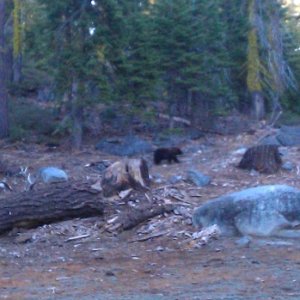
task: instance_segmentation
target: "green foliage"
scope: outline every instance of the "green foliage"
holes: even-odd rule
[[[21,54],[21,23],[20,19],[21,13],[21,4],[20,0],[15,0],[13,1],[14,5],[13,16],[13,21],[14,25],[13,26],[14,30],[13,39],[13,53],[15,58],[19,55]]]
[[[299,125],[300,123],[300,111],[295,111],[287,110],[281,115],[279,120],[278,121],[276,125],[288,125],[292,126],[295,125]]]
[[[292,112],[300,114],[299,88],[300,76],[300,50],[299,46],[300,42],[300,26],[299,19],[290,16],[285,19],[285,23],[286,25],[284,35],[284,53],[295,79],[298,84],[297,84],[296,88],[292,89],[292,88],[285,90],[285,91],[282,97],[282,103],[285,110],[289,110],[291,114]]]
[[[34,104],[29,104],[26,100],[22,99],[17,101],[10,101],[10,122],[11,126],[10,131],[10,140],[31,140],[33,136],[32,135],[33,133],[37,135],[43,136],[51,136],[54,131],[56,127],[55,117],[56,117],[52,110],[42,108]]]
[[[166,99],[170,103],[174,103],[186,102],[188,93],[192,92],[197,98],[208,99],[213,102],[222,96],[226,96],[230,99],[230,83],[227,76],[230,66],[230,59],[226,47],[226,43],[225,34],[227,27],[222,8],[222,1],[202,1],[176,0],[172,1],[166,0],[156,1],[150,14],[151,22],[149,40],[150,38],[150,48],[153,54],[152,60],[159,75],[158,82],[161,92],[161,97]]]
[[[199,107],[218,114],[225,114],[232,108],[239,108],[244,101],[246,89],[267,91],[273,88],[269,85],[262,85],[260,80],[272,82],[270,70],[266,67],[270,42],[263,44],[262,37],[265,31],[249,21],[248,4],[254,1],[226,0],[172,0],[140,1],[96,0],[93,6],[89,0],[54,0],[50,1],[30,0],[23,3],[26,25],[24,29],[25,34],[24,57],[26,67],[46,71],[52,82],[58,97],[65,100],[61,103],[68,109],[68,113],[79,108],[89,107],[99,102],[106,103],[118,108],[118,103],[124,101],[134,106],[131,111],[119,109],[126,115],[144,115],[151,120],[155,110],[150,112],[145,109],[155,101],[165,101],[170,113],[179,113],[180,109],[170,112],[173,106],[190,106],[190,112]],[[262,22],[270,23],[272,11],[278,11],[277,1],[258,1]],[[296,78],[300,81],[300,59],[292,50],[295,45],[291,43],[290,48],[285,51],[296,71]],[[78,98],[72,100],[72,87],[75,82],[78,86]],[[287,100],[287,106],[291,107],[299,102],[295,100]],[[108,112],[101,117],[110,119],[115,115]],[[294,25],[293,34],[299,35],[299,30]],[[71,126],[69,122],[64,130],[69,131]],[[291,99],[291,94],[285,95],[285,99]],[[262,66],[266,69],[258,69]]]
[[[116,107],[108,107],[103,111],[102,111],[100,115],[102,120],[104,121],[104,122],[113,120],[117,118]]]

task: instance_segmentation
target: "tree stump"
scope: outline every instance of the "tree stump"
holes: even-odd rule
[[[47,185],[41,189],[24,192],[17,194],[8,196],[0,199],[0,233],[3,233],[15,227],[23,227],[28,228],[40,225],[69,219],[79,217],[89,217],[103,214],[104,209],[104,205],[101,199],[99,192],[91,188],[91,184],[88,183],[76,182],[71,183],[67,182]]]
[[[272,174],[278,171],[282,164],[282,160],[279,153],[277,145],[259,145],[250,148],[247,150],[239,164],[238,167],[244,169],[249,169],[249,170],[253,169],[261,173]]]
[[[147,164],[144,159],[126,159],[121,161],[117,161],[105,170],[101,184],[103,191],[103,196],[108,197],[112,196],[123,190],[129,189],[129,188],[146,190],[150,182],[149,173]]]

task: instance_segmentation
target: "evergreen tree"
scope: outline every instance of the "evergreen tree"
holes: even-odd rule
[[[151,49],[150,40],[150,36],[151,32],[150,28],[149,5],[148,1],[128,1],[123,7],[124,22],[123,25],[125,30],[123,31],[125,39],[124,38],[123,53],[121,62],[119,65],[118,89],[120,97],[131,102],[136,106],[143,107],[148,99],[155,97],[155,86],[158,72],[155,65],[152,61],[153,57],[153,49]]]
[[[220,99],[230,95],[229,89],[226,86],[226,75],[229,64],[228,55],[225,50],[225,39],[224,30],[225,22],[222,18],[222,14],[221,7],[222,1],[218,1],[166,0],[155,1],[151,11],[151,46],[155,55],[152,61],[155,62],[155,66],[159,71],[159,84],[161,92],[161,96],[169,103],[170,113],[172,116],[179,110],[181,106],[192,105],[201,106],[201,102],[206,102],[208,98],[210,100],[206,104],[213,109]]]
[[[75,148],[80,148],[82,141],[82,135],[84,116],[84,107],[90,103],[89,93],[92,88],[97,85],[102,71],[97,69],[101,55],[101,50],[102,46],[97,39],[97,35],[94,31],[100,28],[95,26],[100,15],[108,11],[102,12],[103,4],[92,5],[90,1],[68,0],[66,1],[53,1],[49,2],[39,1],[44,13],[44,17],[37,26],[39,26],[41,32],[47,36],[41,40],[45,42],[39,50],[48,49],[44,53],[47,59],[46,64],[51,66],[52,73],[55,80],[56,90],[61,96],[68,100],[66,104],[66,108],[70,115],[72,134],[72,143]]]
[[[5,36],[6,8],[7,10],[6,4],[6,0],[0,0],[0,138],[4,138],[8,136],[9,132],[8,113],[8,104],[7,81],[7,74],[6,76],[7,71],[5,67],[5,61],[6,43]]]
[[[264,96],[270,101],[273,113],[271,123],[274,123],[281,111],[281,106],[280,99],[287,87],[295,86],[292,74],[283,52],[283,12],[281,4],[276,0],[272,0],[267,2],[260,0],[249,0],[249,15],[250,27],[248,35],[248,48],[247,73],[248,71],[247,84],[251,96],[254,109],[259,101],[259,107],[265,106]]]
[[[22,1],[18,0],[14,0],[13,2],[14,6],[13,13],[13,57],[14,61],[13,66],[13,82],[16,84],[20,83],[21,79],[22,67],[22,23],[21,16],[22,6],[21,8]]]

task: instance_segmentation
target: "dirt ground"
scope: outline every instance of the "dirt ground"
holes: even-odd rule
[[[27,230],[15,230],[0,237],[0,299],[18,300],[23,299],[33,300],[60,299],[137,299],[141,300],[164,299],[172,300],[179,299],[300,299],[300,240],[266,239],[250,238],[248,243],[241,243],[239,237],[231,238],[220,237],[201,247],[194,247],[189,235],[196,231],[188,220],[175,218],[173,214],[158,217],[136,228],[117,235],[102,230],[103,220],[99,217],[71,220]],[[263,184],[286,184],[300,188],[298,162],[300,153],[297,148],[282,148],[283,160],[293,163],[294,167],[292,171],[281,171],[274,175],[265,175],[237,169],[236,166],[242,156],[237,150],[254,144],[264,133],[258,130],[254,135],[244,135],[225,137],[212,136],[181,145],[184,153],[180,164],[153,166],[150,155],[145,157],[149,163],[151,175],[160,174],[165,181],[153,184],[153,188],[170,185],[167,179],[174,175],[185,175],[187,170],[195,168],[212,177],[211,185],[201,188],[197,188],[183,181],[173,184],[187,193],[191,209],[212,198],[234,191]],[[118,158],[105,155],[87,146],[82,152],[72,153],[58,149],[50,151],[45,146],[18,145],[1,146],[0,155],[6,161],[12,162],[17,166],[29,166],[32,171],[43,166],[53,165],[64,168],[72,179],[96,179],[101,175],[94,170],[84,166],[88,163],[104,159],[117,160]],[[154,225],[163,220],[179,234],[165,234],[137,242],[142,226]],[[17,193],[24,188],[23,179],[12,177],[9,182]],[[11,192],[3,191],[1,198]]]

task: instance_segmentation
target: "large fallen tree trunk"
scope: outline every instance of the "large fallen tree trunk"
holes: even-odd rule
[[[67,182],[48,185],[42,189],[25,192],[8,196],[4,198],[0,199],[0,233],[3,233],[15,227],[33,227],[38,225],[79,217],[89,217],[103,214],[104,206],[100,192],[91,188],[91,183],[73,182],[74,183]]]

